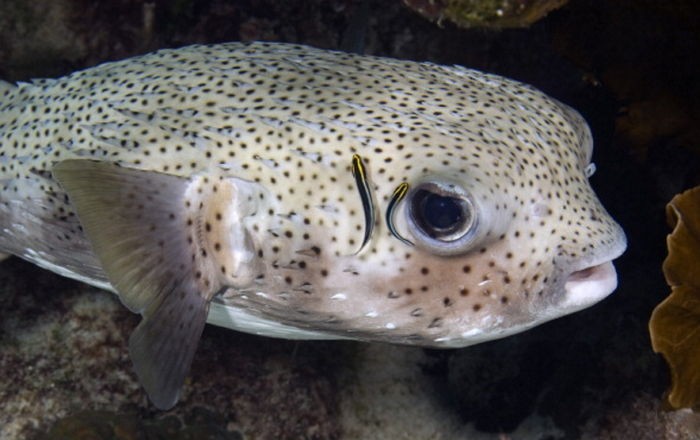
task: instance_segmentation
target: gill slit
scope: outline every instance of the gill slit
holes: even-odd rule
[[[413,246],[414,243],[400,235],[393,224],[393,218],[395,210],[398,205],[405,197],[408,191],[409,187],[408,183],[403,182],[395,189],[388,204],[385,217],[386,224],[388,229],[392,235],[406,245]]]
[[[364,236],[362,243],[356,254],[361,252],[369,242],[373,232],[375,220],[375,211],[365,167],[362,159],[359,155],[355,154],[352,157],[352,171],[360,196],[364,212],[365,221]]]

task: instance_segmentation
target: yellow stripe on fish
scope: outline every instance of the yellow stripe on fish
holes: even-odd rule
[[[387,205],[385,217],[386,224],[389,231],[393,236],[403,243],[407,245],[413,246],[413,243],[409,240],[400,235],[394,226],[393,221],[395,210],[400,202],[404,199],[409,189],[409,185],[405,182],[402,182],[394,191],[391,196],[389,203]]]
[[[0,83],[0,253],[13,254],[61,274],[117,292],[125,305],[144,317],[128,344],[137,374],[156,406],[167,409],[176,403],[205,321],[252,333],[291,338],[349,338],[436,347],[460,347],[505,336],[589,306],[613,292],[617,281],[611,261],[625,251],[625,235],[602,207],[590,186],[592,139],[585,121],[571,108],[522,83],[464,68],[349,54],[280,43],[233,43],[165,50],[92,68],[63,77],[16,84]]]
[[[368,244],[371,238],[374,226],[375,218],[375,214],[374,205],[372,199],[371,191],[362,158],[355,153],[352,158],[352,170],[360,196],[365,215],[364,236],[358,253]]]

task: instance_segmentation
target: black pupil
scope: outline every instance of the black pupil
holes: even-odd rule
[[[427,225],[437,230],[443,230],[450,229],[462,223],[464,218],[463,210],[459,200],[451,197],[442,196],[434,193],[430,193],[425,196],[422,205],[422,213],[423,219]]]

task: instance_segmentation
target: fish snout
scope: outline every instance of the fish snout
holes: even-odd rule
[[[598,251],[595,255],[572,263],[569,267],[568,274],[564,279],[564,297],[559,306],[565,308],[571,313],[590,306],[600,301],[609,295],[616,289],[618,283],[617,274],[612,260],[617,258],[626,250],[626,238],[619,225],[615,237],[608,246]]]

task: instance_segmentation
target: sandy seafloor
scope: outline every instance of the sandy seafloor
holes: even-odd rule
[[[697,47],[697,33],[685,30],[687,12],[650,10],[640,6],[625,12],[600,1],[574,1],[527,30],[489,32],[434,25],[393,1],[370,1],[364,45],[367,53],[480,68],[526,81],[580,110],[590,123],[595,137],[598,171],[591,181],[606,207],[625,229],[631,246],[617,264],[621,285],[614,295],[592,308],[507,339],[460,350],[441,351],[350,342],[293,342],[254,337],[207,325],[179,404],[171,412],[159,412],[150,405],[132,373],[127,351],[127,338],[138,321],[113,295],[63,278],[14,258],[0,262],[0,439],[135,439],[158,438],[205,439],[700,439],[700,417],[688,411],[664,412],[661,402],[670,377],[663,361],[651,351],[647,330],[648,314],[667,293],[661,271],[667,229],[662,208],[672,195],[697,182],[697,150],[688,149],[694,132],[674,103],[696,98],[698,88],[677,78],[695,77],[697,66],[688,66]],[[174,47],[189,43],[261,39],[298,42],[329,48],[339,48],[357,1],[154,1],[145,5],[138,1],[39,0],[32,2],[12,1],[0,3],[0,77],[15,80],[58,75],[109,59],[118,59],[160,47]],[[644,109],[654,108],[646,120]]]

